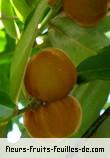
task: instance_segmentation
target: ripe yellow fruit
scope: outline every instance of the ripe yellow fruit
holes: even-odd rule
[[[76,73],[76,69],[74,65],[71,61],[61,50],[53,48],[49,48],[44,50],[37,55],[36,55],[32,58],[28,64],[26,72],[24,82],[25,80],[25,86],[29,94],[39,100],[41,100],[47,102],[55,101],[64,97],[68,94],[73,87],[75,85],[77,76]]]
[[[82,117],[82,110],[79,102],[73,97],[68,96],[68,97],[65,98],[59,101],[54,102],[50,103],[45,106],[41,106],[37,108],[30,111],[26,111],[24,114],[24,124],[29,133],[32,137],[39,138],[64,138],[69,137],[75,133],[79,128],[81,123]]]
[[[63,9],[65,13],[77,23],[83,26],[94,26],[98,24],[105,16],[107,12],[108,8],[108,0],[62,0],[63,4]]]

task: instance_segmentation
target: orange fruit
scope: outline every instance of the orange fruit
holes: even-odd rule
[[[41,106],[37,108],[30,111],[26,111],[24,114],[24,124],[27,130],[32,137],[39,138],[63,138],[68,137],[72,135],[79,129],[81,122],[82,116],[82,112],[80,104],[74,97],[72,97],[69,96],[59,101],[53,102],[48,104],[44,106]]]
[[[52,6],[54,6],[57,0],[48,0],[48,4]]]
[[[77,23],[83,26],[94,26],[98,24],[105,16],[107,12],[108,8],[108,0],[62,0],[63,2],[63,9],[65,13]]]
[[[110,0],[108,0],[108,8],[110,8]]]
[[[75,85],[77,76],[76,73],[76,69],[74,65],[71,61],[61,50],[53,48],[49,48],[42,51],[37,55],[36,55],[32,58],[28,64],[25,76],[24,83],[25,81],[25,86],[29,94],[39,100],[45,101],[48,102],[54,101],[60,99],[64,97],[70,92],[74,85]]]

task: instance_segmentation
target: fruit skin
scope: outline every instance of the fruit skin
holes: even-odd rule
[[[27,68],[24,81],[25,82],[25,86],[29,94],[39,100],[45,101],[48,102],[55,101],[64,97],[68,94],[73,87],[75,85],[77,76],[76,71],[76,69],[74,65],[71,61],[61,50],[53,48],[49,48],[44,50],[37,55],[32,58],[29,63],[27,67]]]
[[[54,6],[56,4],[56,0],[48,0],[48,4],[51,6]]]
[[[108,0],[108,8],[110,8],[110,0]]]
[[[77,23],[80,25],[87,27],[92,26],[94,26],[98,24],[105,16],[107,12],[108,8],[108,0],[63,0],[63,9],[65,13]]]
[[[50,103],[45,106],[41,106],[37,108],[30,111],[26,111],[24,114],[24,124],[27,130],[32,137],[39,138],[64,138],[72,136],[79,128],[81,123],[82,117],[82,110],[79,102],[73,97],[68,96],[68,97],[65,98],[59,101],[54,102]]]

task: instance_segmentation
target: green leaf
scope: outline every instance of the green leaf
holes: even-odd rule
[[[110,115],[100,126],[92,136],[94,138],[110,138]]]
[[[19,41],[15,51],[14,54],[13,60],[12,61],[11,70],[10,87],[10,93],[12,100],[16,103],[18,99],[20,93],[23,80],[26,67],[29,57],[31,53],[32,48],[34,40],[35,40],[36,35],[38,31],[37,27],[40,22],[41,19],[45,12],[47,8],[47,1],[41,0],[40,3],[36,9],[29,23],[26,28],[26,29],[22,35],[20,41]]]
[[[7,122],[3,123],[5,124],[0,124],[0,138],[6,138],[5,133],[7,126]]]
[[[32,8],[30,8],[32,7],[28,5],[25,0],[12,0],[12,4],[17,16],[18,16],[18,17],[23,23],[25,21],[27,17],[30,13]]]
[[[0,122],[3,122],[1,121],[9,117],[13,114],[14,110],[5,106],[4,106],[0,104]]]
[[[4,64],[8,64],[12,61],[11,60],[13,53],[4,53],[0,54],[0,65]]]
[[[14,51],[15,49],[16,44],[16,40],[12,38],[7,34],[6,35],[6,41],[7,41],[5,46],[4,53],[8,53],[7,54]]]
[[[12,37],[16,39],[16,37],[17,39],[19,35],[19,31],[16,23],[15,22],[14,18],[13,20],[14,15],[10,1],[11,0],[2,0],[1,3],[1,10],[2,20],[6,30],[8,34]]]
[[[33,9],[36,5],[37,4],[38,4],[40,0],[25,0],[28,5],[33,7]]]
[[[9,82],[10,68],[10,64],[8,63],[4,64],[0,64],[0,90],[4,91],[8,93],[9,91]],[[2,61],[3,61],[3,60],[2,59]]]
[[[79,64],[77,68],[79,79],[79,83],[81,82],[85,82],[95,80],[109,80],[110,82],[110,47],[106,47],[108,48],[103,49],[98,55],[91,57],[85,60],[81,63]]]
[[[82,85],[77,87],[73,94],[79,101],[81,104],[83,112],[83,117],[81,127],[77,133],[76,133],[75,137],[81,137],[88,129],[99,116],[100,112],[100,111],[105,104],[107,100],[110,90],[110,82],[106,81],[97,81],[87,84]]]
[[[12,130],[12,126],[13,124],[12,123],[14,122],[10,121],[9,122],[1,123],[0,126],[0,138],[7,138],[7,136],[8,132]]]
[[[104,32],[100,32],[99,29],[100,28],[84,28],[80,27],[74,23],[74,22],[69,19],[65,17],[60,17],[60,16],[51,21],[49,29],[49,37],[50,41],[53,46],[53,47],[57,47],[64,50],[70,57],[77,66],[81,61],[82,61],[86,59],[86,58],[97,54],[98,51],[106,46],[110,45],[110,40],[105,36]]]
[[[6,92],[0,91],[0,105],[8,107],[13,109],[15,106],[15,105],[12,101],[9,96]]]
[[[0,53],[4,51],[6,44],[6,35],[4,30],[0,30]]]
[[[3,138],[7,138],[8,131],[9,132],[13,130],[13,121],[11,119],[10,122],[9,120],[5,126],[5,128],[2,136]]]
[[[84,28],[80,27],[66,17],[60,17],[60,16],[51,21],[49,29],[49,37],[51,44],[52,42],[53,47],[57,47],[65,51],[70,57],[76,65],[78,65],[85,59],[98,53],[100,49],[104,48],[106,46],[110,45],[110,40],[105,35],[105,30],[103,30],[103,25],[102,23],[99,30],[99,27],[91,28]],[[107,99],[108,95],[110,91],[110,82],[106,81],[96,81],[94,82],[89,82],[88,84],[78,85],[74,91],[73,93],[78,99],[81,104],[83,111],[83,118],[81,127],[77,133],[76,133],[75,137],[81,137],[95,120],[99,115],[100,110],[101,110],[105,103]],[[102,30],[104,31],[99,31]]]
[[[110,19],[110,15],[107,15],[102,21],[100,25],[97,25],[97,30],[101,33],[107,34],[110,30],[110,22],[109,24]],[[110,40],[110,35],[109,38]]]
[[[15,106],[15,105],[11,100],[7,93],[0,91],[0,122],[3,122],[1,121],[9,117],[13,114]]]

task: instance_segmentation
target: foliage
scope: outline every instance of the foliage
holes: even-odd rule
[[[74,90],[70,93],[77,97],[82,106],[83,112],[83,118],[81,127],[74,137],[81,137],[90,127],[99,116],[100,111],[104,106],[107,101],[109,95],[110,89],[110,64],[109,60],[110,56],[110,15],[108,14],[97,26],[88,28],[82,27],[78,25],[64,14],[62,12],[61,7],[59,3],[52,7],[48,5],[48,0],[0,0],[0,13],[1,17],[0,22],[0,137],[6,137],[7,133],[11,130],[13,123],[17,123],[22,133],[22,137],[29,137],[25,130],[23,125],[19,124],[19,117],[18,115],[24,112],[31,100],[25,90],[23,82],[27,63],[30,58],[33,54],[37,54],[41,49],[49,47],[54,47],[62,49],[71,59],[75,64],[77,68],[78,76],[78,80],[77,85]],[[93,135],[95,137],[110,137],[110,128],[108,125],[110,122],[110,118],[108,116]],[[18,105],[21,102],[24,108],[24,109],[19,112]],[[44,39],[42,44],[37,42],[36,43],[37,39]]]

